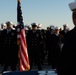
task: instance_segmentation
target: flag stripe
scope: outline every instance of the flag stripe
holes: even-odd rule
[[[26,68],[27,62],[24,60],[22,59],[26,59],[25,58],[22,52],[21,51],[20,55],[22,63],[24,66],[26,70]]]
[[[23,29],[21,30],[21,33],[20,33],[20,40],[21,40],[20,49],[21,51],[20,51],[20,58],[22,62],[21,65],[22,68],[25,67],[26,70],[28,67],[26,67],[26,65],[29,65],[29,61],[28,60],[27,48],[25,44],[27,43],[25,42],[25,38],[23,34]],[[22,64],[24,64],[22,65]],[[24,65],[24,66],[23,66]]]
[[[23,52],[26,56],[28,58],[28,56],[27,47],[24,47],[28,45],[25,45],[26,41],[27,40],[22,40],[24,38],[22,37],[21,38],[22,41],[20,42],[22,43],[21,46],[21,47],[25,49],[25,51]],[[20,36],[24,36],[22,35]],[[23,49],[22,48],[22,50],[23,50]],[[26,55],[26,53],[27,53],[27,54]],[[29,59],[27,59],[27,60],[28,60]]]
[[[25,53],[28,52],[23,50],[27,48],[24,47],[24,49],[22,44],[21,43],[21,48],[25,57],[27,62],[28,62],[28,55]]]
[[[20,71],[25,70],[26,70],[23,65],[21,58],[20,61],[20,65],[21,63],[20,70]]]

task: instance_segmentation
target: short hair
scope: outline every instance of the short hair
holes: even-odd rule
[[[12,25],[13,23],[9,21],[6,22],[7,27],[8,25]]]

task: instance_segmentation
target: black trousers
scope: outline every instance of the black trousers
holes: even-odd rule
[[[12,64],[8,65],[9,64],[4,64],[4,67],[2,72],[7,71],[9,66],[10,66],[12,71],[16,71],[16,67],[17,65],[16,64]]]

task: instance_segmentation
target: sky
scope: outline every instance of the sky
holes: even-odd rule
[[[51,25],[54,25],[59,27],[63,27],[64,24],[68,24],[68,25],[71,30],[74,26],[74,25],[72,21],[72,11],[70,9],[68,4],[75,1],[76,0],[20,0],[21,2],[21,6],[22,12],[24,23],[26,26],[27,24],[30,25],[34,22],[42,24],[42,28],[45,28]],[[17,24],[17,0],[0,0],[0,24],[9,21],[13,22],[13,24]]]

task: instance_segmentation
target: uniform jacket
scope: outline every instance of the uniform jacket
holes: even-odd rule
[[[66,33],[65,37],[64,38],[64,43],[61,54],[60,55],[58,64],[58,68],[57,69],[59,74],[60,72],[60,75],[63,75],[61,74],[65,75],[69,75],[69,73],[73,75],[75,75],[76,75],[76,70],[75,72],[76,69],[73,68],[76,68],[76,26],[75,28]],[[74,73],[75,74],[73,74],[73,73]]]
[[[4,63],[12,63],[16,61],[17,61],[18,48],[17,43],[17,38],[16,31],[12,29],[11,30],[8,34],[7,31],[7,29],[6,29],[2,31],[1,36],[1,41],[3,52],[3,57]]]

